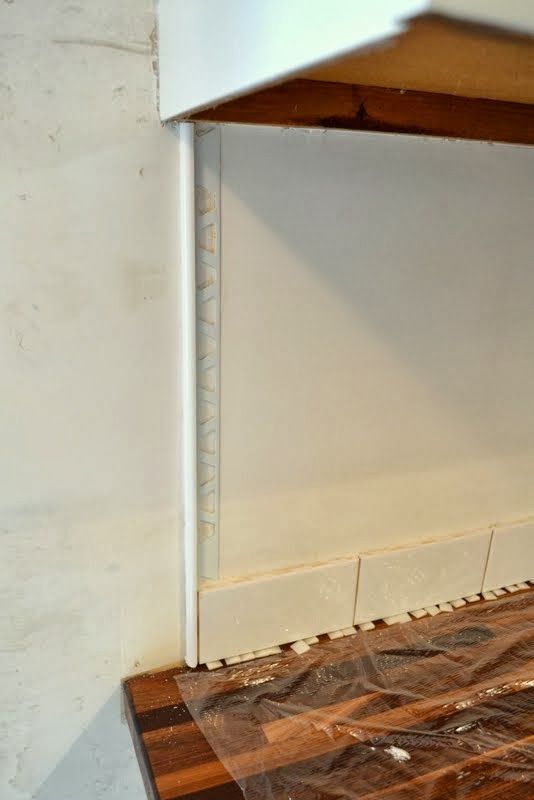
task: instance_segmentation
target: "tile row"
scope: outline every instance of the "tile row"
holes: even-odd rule
[[[406,612],[433,606],[534,578],[534,522],[428,541],[400,548],[363,553],[353,557],[256,576],[241,580],[204,582],[199,592],[199,662],[206,663],[265,649],[383,618],[393,618]]]

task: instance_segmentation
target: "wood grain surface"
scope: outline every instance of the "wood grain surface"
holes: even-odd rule
[[[481,602],[441,615],[330,642],[324,638],[302,657],[285,648],[281,657],[272,657],[210,674],[199,668],[187,703],[193,712],[217,723],[221,758],[244,787],[246,798],[313,800],[348,797],[395,800],[453,798],[488,800],[506,795],[508,800],[534,797],[534,589],[489,602]],[[180,668],[134,677],[124,682],[125,709],[149,798],[156,800],[236,800],[244,794],[205,739],[188,710],[175,678]],[[410,763],[392,759],[386,746],[400,730],[409,741]],[[257,702],[268,686],[270,702]],[[272,717],[271,706],[283,709],[283,715]],[[469,730],[469,737],[454,732]]]
[[[303,79],[295,79],[273,87],[249,94],[191,115],[190,119],[200,121],[328,128],[412,134],[527,144],[534,144],[534,104],[458,96],[440,93]]]

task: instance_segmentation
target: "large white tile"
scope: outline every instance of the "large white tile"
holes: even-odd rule
[[[203,663],[306,638],[318,634],[352,625],[356,592],[358,558],[352,558],[260,576],[242,581],[207,583],[199,591],[199,661]]]
[[[491,535],[490,530],[457,537],[423,543],[410,547],[375,552],[361,555],[355,619],[356,624],[397,614],[472,594],[481,590]]]
[[[534,578],[534,521],[526,524],[498,528],[494,530],[483,589],[488,590],[505,586]]]

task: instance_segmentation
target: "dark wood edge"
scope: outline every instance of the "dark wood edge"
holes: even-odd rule
[[[129,728],[134,749],[137,759],[148,800],[159,800],[159,795],[156,789],[154,776],[150,764],[150,762],[137,721],[133,702],[127,681],[123,681],[122,685],[123,707],[126,720]]]
[[[193,121],[274,125],[285,127],[297,126],[399,133],[534,145],[534,105],[513,102],[418,91],[301,79],[295,79],[198,112],[188,118]]]

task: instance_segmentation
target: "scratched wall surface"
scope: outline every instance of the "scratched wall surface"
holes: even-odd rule
[[[0,413],[0,665],[2,692],[0,727],[0,795],[3,800],[139,799],[145,797],[125,725],[121,723],[118,687],[120,676],[180,658],[178,575],[177,386],[175,278],[175,139],[157,123],[151,37],[155,15],[150,0],[0,0],[0,358],[1,390]]]

